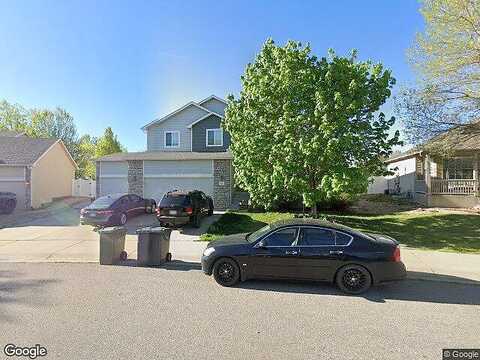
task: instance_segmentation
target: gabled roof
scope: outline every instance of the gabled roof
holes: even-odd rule
[[[0,165],[7,165],[26,166],[33,165],[41,159],[55,144],[59,143],[69,159],[77,169],[77,165],[61,140],[50,138],[33,138],[26,136],[21,136],[17,137],[0,137]]]
[[[196,124],[202,121],[211,116],[216,116],[221,119],[225,118],[223,116],[219,114],[214,112],[210,112],[210,113],[205,115],[188,125],[187,128],[191,128]]]
[[[202,105],[204,103],[212,99],[214,99],[227,105],[227,103],[224,99],[220,98],[213,94],[208,97],[198,102],[198,104]]]
[[[191,106],[194,106],[205,111],[206,113],[210,113],[210,111],[195,102],[191,101],[180,108],[168,114],[161,118],[156,119],[146,125],[142,127],[142,130],[145,130],[151,126],[155,124],[158,124],[164,121],[180,112],[185,109]]]
[[[166,115],[161,118],[158,118],[152,121],[141,128],[144,131],[153,125],[159,124],[165,121],[178,113],[191,106],[194,106],[205,111],[206,112],[205,116],[213,114],[222,117],[222,116],[202,106],[202,104],[212,99],[215,99],[227,105],[226,101],[214,95],[210,95],[210,96],[204,99],[197,103],[193,101],[189,102],[178,109]],[[188,126],[191,127],[191,125]]]
[[[426,142],[423,146],[425,148],[446,148],[457,151],[462,150],[480,150],[480,118],[467,124],[458,125]]]
[[[0,140],[0,164],[9,165],[31,165],[47,151],[51,146],[57,142],[57,139],[36,138],[24,137],[2,137]]]

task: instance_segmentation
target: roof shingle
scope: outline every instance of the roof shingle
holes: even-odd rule
[[[13,165],[31,165],[57,141],[56,139],[34,138],[23,136],[19,137],[0,137],[0,164]]]

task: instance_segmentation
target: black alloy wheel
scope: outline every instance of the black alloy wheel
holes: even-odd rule
[[[235,261],[229,258],[221,258],[214,264],[213,273],[214,277],[218,284],[229,287],[235,285],[239,281],[240,277],[240,273],[239,268]]]
[[[337,273],[336,282],[338,287],[344,292],[350,294],[360,294],[366,291],[371,287],[372,283],[372,279],[370,274],[367,269],[361,266],[357,265],[348,265],[343,268]]]

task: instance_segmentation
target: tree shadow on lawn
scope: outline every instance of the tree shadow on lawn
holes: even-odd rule
[[[253,232],[267,225],[266,223],[261,221],[255,220],[251,217],[247,215],[236,213],[226,213],[221,216],[219,220],[211,225],[208,229],[208,233],[220,236],[224,235],[228,235],[240,233],[248,233]]]
[[[450,282],[444,282],[432,280],[420,280],[409,279],[399,282],[373,287],[364,294],[356,295],[372,302],[381,303],[385,303],[389,300],[396,300],[422,302],[449,304],[474,305],[480,305],[480,282],[472,282],[472,284],[465,284]],[[291,281],[253,280],[238,284],[237,287],[248,290],[268,291],[317,295],[350,296],[355,296],[345,294],[331,284],[327,283],[322,283]],[[450,277],[452,281],[459,280],[466,280],[461,278]]]
[[[430,213],[425,215],[411,214],[398,214],[395,216],[348,216],[338,215],[329,216],[329,219],[339,223],[365,232],[380,233],[388,235],[393,237],[401,243],[410,247],[436,250],[445,249],[462,252],[480,252],[480,216],[476,215],[458,214],[437,214],[433,215]]]

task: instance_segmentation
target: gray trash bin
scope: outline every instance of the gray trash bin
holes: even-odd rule
[[[141,266],[158,266],[162,264],[166,261],[171,261],[171,255],[169,251],[171,229],[163,227],[145,227],[143,228],[137,229],[138,238],[137,249],[137,264]]]
[[[98,230],[100,237],[100,255],[99,259],[101,265],[109,265],[114,264],[120,261],[120,257],[125,248],[125,238],[127,231],[126,227],[120,226],[115,227],[109,227]]]

